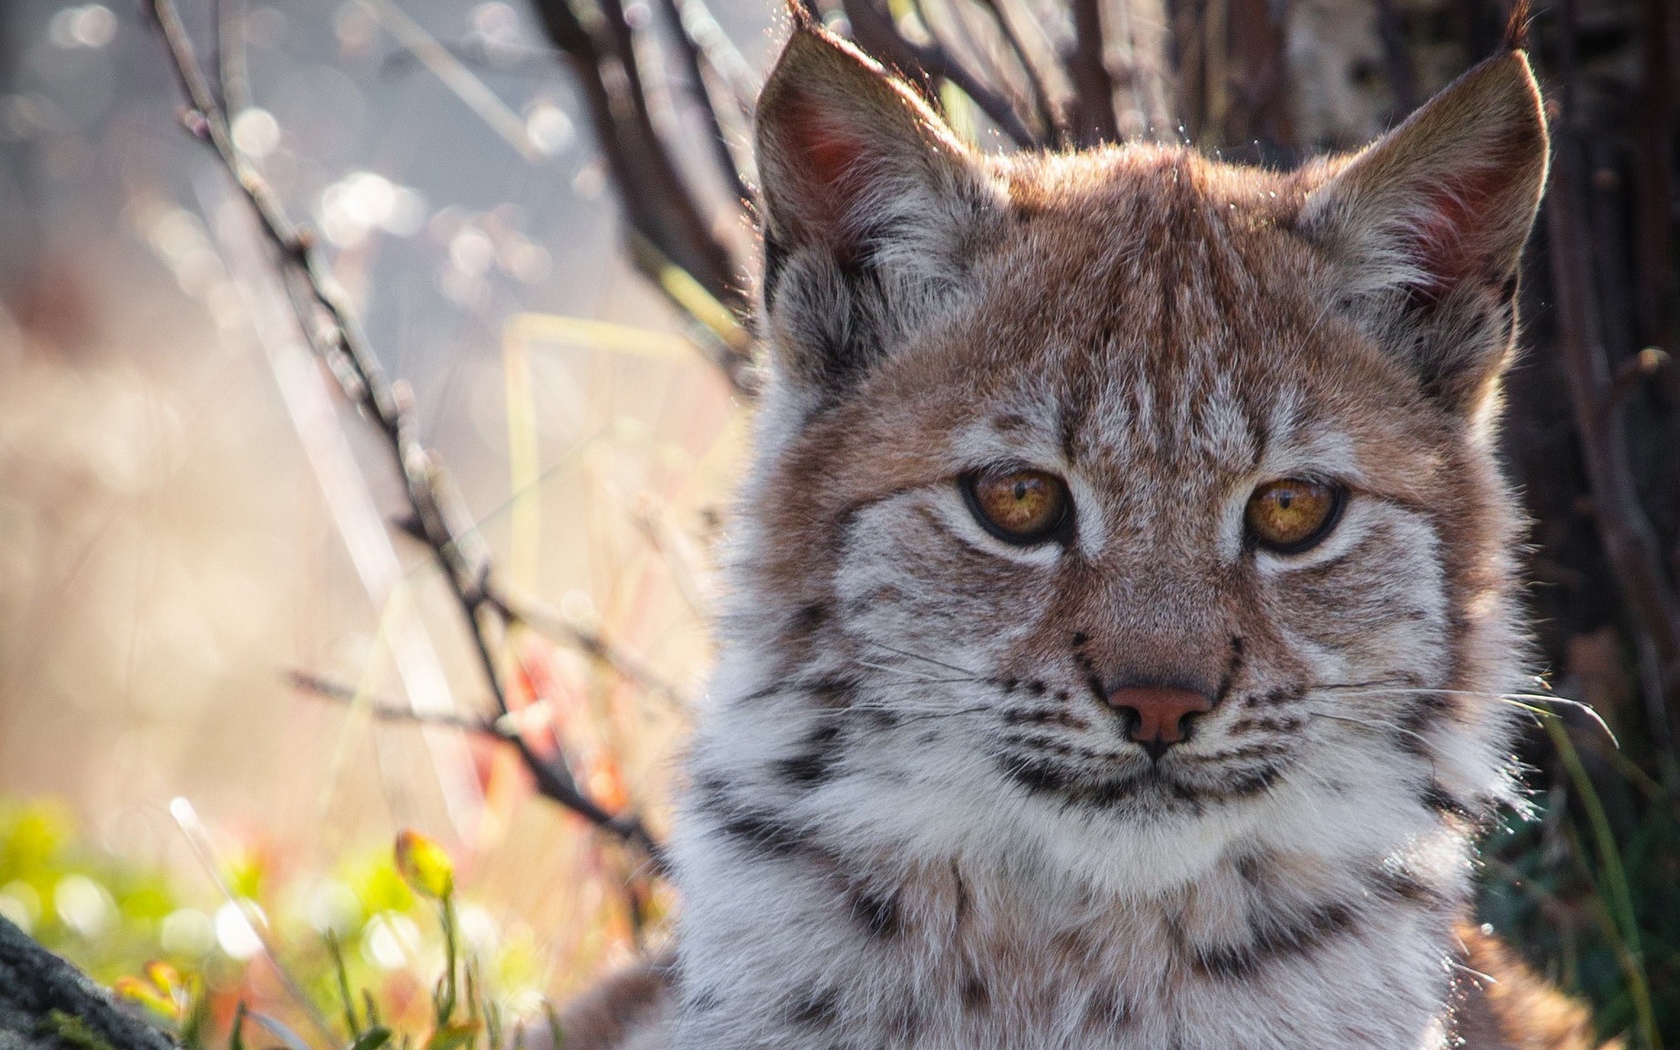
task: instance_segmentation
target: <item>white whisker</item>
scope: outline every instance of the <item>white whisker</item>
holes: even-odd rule
[[[859,660],[857,665],[877,670],[897,674],[917,680],[932,683],[954,683],[978,681],[976,677],[956,678],[937,678],[925,673],[905,668]]]
[[[1421,734],[1389,721],[1377,719],[1367,719],[1343,713],[1331,713],[1314,708],[1313,714],[1317,717],[1361,726],[1369,729],[1389,731],[1410,737],[1427,746],[1431,745],[1429,740]]]
[[[1619,741],[1602,717],[1587,703],[1553,694],[1508,692],[1500,693],[1445,688],[1413,687],[1374,688],[1357,691],[1334,690],[1339,697],[1362,697],[1396,695],[1415,695],[1434,694],[1494,700],[1511,704],[1542,717],[1557,717],[1556,713],[1532,706],[1532,702],[1563,706],[1580,711],[1600,729],[1615,748],[1620,749]],[[1316,689],[1312,692],[1331,691],[1328,689]]]
[[[980,675],[969,669],[906,650],[899,649],[871,639],[863,638],[857,638],[856,640],[894,654],[908,658],[918,660],[952,671],[978,679]]]

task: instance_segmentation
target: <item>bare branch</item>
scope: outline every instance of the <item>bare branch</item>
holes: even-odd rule
[[[620,649],[598,632],[582,628],[567,621],[557,612],[532,603],[515,600],[492,587],[486,589],[484,597],[508,623],[521,625],[553,640],[572,645],[611,670],[618,676],[645,691],[659,696],[680,709],[687,710],[690,702],[680,691],[659,676],[637,657]]]
[[[439,41],[437,46],[463,66],[493,71],[499,75],[514,75],[550,77],[559,53],[551,48],[496,44],[494,49],[483,41],[475,38],[461,41]],[[380,73],[384,76],[394,76],[406,74],[425,65],[414,52],[405,48],[391,53],[380,64]]]
[[[490,567],[486,558],[467,558],[462,540],[451,527],[440,466],[418,440],[410,399],[402,387],[388,382],[331,270],[306,232],[295,225],[257,172],[249,167],[234,146],[226,118],[172,0],[150,0],[150,11],[163,36],[174,71],[192,107],[184,119],[189,130],[209,144],[254,211],[297,307],[304,336],[330,365],[346,396],[377,429],[402,481],[410,512],[404,527],[425,543],[444,577],[467,624],[472,643],[498,716],[510,711],[489,637],[508,624],[502,608],[490,600],[487,583]],[[609,813],[580,789],[567,769],[544,760],[521,740],[513,741],[544,794],[657,860],[658,849],[636,816]]]
[[[690,703],[683,693],[659,675],[640,657],[619,647],[598,632],[577,626],[553,609],[526,598],[514,598],[503,591],[487,573],[482,573],[470,596],[472,603],[491,607],[507,625],[521,626],[553,641],[577,648],[622,679],[647,692],[655,694],[680,709],[687,710]],[[418,517],[411,514],[392,519],[391,527],[421,544],[430,546],[430,541]]]
[[[610,815],[577,789],[574,779],[561,758],[549,759],[536,753],[524,739],[520,730],[506,714],[494,720],[418,712],[405,705],[375,699],[367,704],[366,709],[371,716],[384,721],[448,728],[486,737],[516,747],[532,776],[540,794],[588,819],[597,826],[612,832],[644,853],[656,872],[663,874],[664,862],[660,847],[634,814]],[[285,675],[288,683],[308,695],[347,704],[363,699],[357,690],[343,683],[305,671],[294,670]]]
[[[629,255],[636,268],[691,322],[683,333],[724,376],[739,395],[751,397],[757,393],[757,381],[753,373],[753,341],[749,331],[726,306],[713,298],[688,272],[665,255],[656,244],[632,228],[627,235]]]
[[[438,712],[432,713],[418,711],[405,704],[383,700],[373,700],[365,707],[369,714],[378,720],[439,727],[492,736],[498,739],[506,739],[506,735],[498,729],[496,723],[472,716]],[[285,676],[286,683],[306,694],[349,704],[355,703],[361,697],[357,690],[345,684],[302,670],[291,670]]]
[[[479,78],[442,44],[392,0],[363,0],[386,30],[484,123],[527,161],[534,163],[541,160],[541,155],[527,133],[523,121]]]
[[[998,0],[976,0],[977,4],[989,15],[1026,78],[1032,105],[1047,138],[1065,140],[1068,130],[1044,78]]]
[[[687,89],[699,109],[717,169],[734,201],[738,205],[750,199],[751,195],[740,174],[740,169],[719,118],[716,106],[709,93],[703,69],[706,59],[700,45],[690,33],[690,17],[686,16],[685,5],[689,0],[658,0],[669,27],[687,80]]]
[[[216,53],[221,100],[225,110],[235,117],[249,105],[248,75],[246,59],[245,19],[244,0],[216,0]]]
[[[1563,75],[1558,89],[1564,117],[1555,123],[1554,174],[1546,205],[1549,252],[1563,363],[1601,539],[1621,590],[1640,632],[1646,636],[1656,656],[1662,696],[1646,696],[1652,729],[1667,753],[1672,753],[1672,735],[1666,712],[1680,706],[1680,603],[1667,583],[1662,550],[1655,528],[1640,503],[1625,436],[1626,417],[1622,400],[1614,396],[1614,379],[1599,336],[1600,326],[1582,219],[1583,178],[1579,141],[1570,120],[1576,118],[1572,5],[1564,5]]]
[[[728,87],[732,99],[741,115],[750,117],[755,109],[760,80],[759,76],[722,28],[704,0],[681,0],[679,6],[684,32],[699,49],[707,67]]]
[[[565,0],[535,0],[534,6],[551,41],[562,51],[582,92],[592,127],[632,231],[653,245],[727,310],[744,317],[748,308],[740,277],[743,270],[711,229],[692,193],[683,181],[665,143],[657,135],[641,86],[641,79],[628,24],[619,0],[602,0],[599,17],[588,29]]]
[[[886,13],[877,8],[872,0],[842,0],[843,9],[851,25],[853,36],[864,49],[913,78],[930,78],[947,80],[968,95],[1017,146],[1034,147],[1048,144],[1027,127],[1009,98],[988,86],[942,47],[916,44],[904,38]]]

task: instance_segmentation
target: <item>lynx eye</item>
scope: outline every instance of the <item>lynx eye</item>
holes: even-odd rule
[[[1325,483],[1301,479],[1282,479],[1261,484],[1250,496],[1245,515],[1248,532],[1261,546],[1278,553],[1298,553],[1317,545],[1335,525],[1343,503],[1343,493],[1339,489]]]
[[[983,472],[964,476],[962,487],[970,508],[979,522],[994,536],[1006,542],[1018,545],[1031,545],[1049,539],[1062,528],[1069,515],[1071,500],[1065,481],[1053,475],[1042,471],[1026,469]]]

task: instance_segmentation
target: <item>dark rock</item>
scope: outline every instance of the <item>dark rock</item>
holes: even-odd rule
[[[0,917],[0,1050],[178,1050],[172,1040],[158,1029],[118,1007],[109,994],[66,961],[41,947],[10,922]]]

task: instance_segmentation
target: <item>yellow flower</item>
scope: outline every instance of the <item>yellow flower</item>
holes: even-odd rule
[[[112,986],[111,990],[116,997],[136,1004],[164,1019],[178,1023],[182,1020],[184,995],[176,993],[182,990],[178,975],[167,964],[151,963],[146,966],[147,979],[131,976],[120,977]]]
[[[154,960],[145,964],[143,972],[157,990],[177,1001],[189,994],[186,984],[181,974],[167,962]]]
[[[411,829],[400,832],[395,841],[395,861],[398,871],[411,889],[424,896],[440,900],[450,897],[453,892],[453,864],[446,851],[435,841]]]

